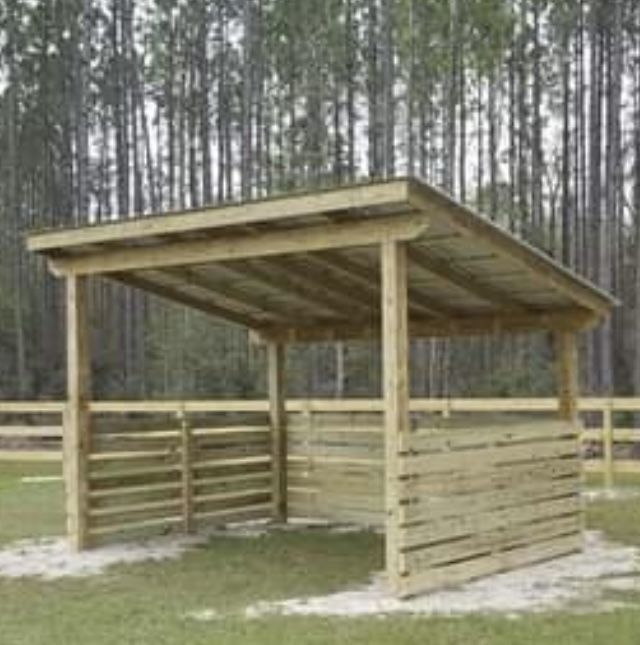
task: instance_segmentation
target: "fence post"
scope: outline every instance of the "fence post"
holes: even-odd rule
[[[603,410],[603,446],[604,468],[604,482],[606,487],[610,489],[614,487],[614,457],[613,453],[614,447],[613,408],[613,404],[610,397],[605,402]]]
[[[182,503],[183,529],[185,533],[192,533],[194,529],[193,524],[193,488],[192,465],[192,432],[185,413],[182,408],[177,415],[180,424],[181,454],[182,492]]]

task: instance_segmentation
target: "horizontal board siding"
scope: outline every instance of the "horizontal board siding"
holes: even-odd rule
[[[581,468],[578,454],[578,434],[568,423],[552,420],[495,419],[488,424],[486,417],[475,424],[468,419],[454,427],[420,428],[409,433],[401,440],[398,488],[400,502],[398,532],[402,593],[407,595],[459,583],[481,576],[572,552],[579,548],[581,524],[580,479]]]
[[[90,535],[95,542],[121,536],[168,530],[189,525],[206,523],[211,524],[269,517],[271,503],[270,432],[268,425],[248,424],[244,418],[239,425],[215,423],[199,418],[183,437],[179,419],[168,424],[150,423],[137,425],[133,422],[104,424],[93,433],[89,458],[88,526]]]
[[[290,414],[288,421],[288,507],[290,516],[367,525],[382,525],[384,520],[384,440],[381,414],[366,413],[344,413],[337,412],[317,414]]]

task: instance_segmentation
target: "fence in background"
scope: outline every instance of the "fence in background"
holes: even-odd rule
[[[618,475],[633,473],[640,474],[640,458],[635,457],[640,451],[640,429],[633,426],[634,415],[640,413],[640,397],[582,397],[578,403],[581,413],[588,413],[587,426],[582,435],[585,456],[584,463],[585,471],[602,474],[606,486],[613,486]],[[22,401],[18,402],[0,402],[0,460],[25,461],[57,461],[61,459],[60,441],[62,434],[64,403],[56,401]],[[212,401],[96,401],[91,404],[91,413],[106,414],[182,414],[189,415],[221,413],[267,413],[268,404],[266,400],[216,400]],[[415,399],[410,403],[413,411],[436,412],[448,415],[463,412],[551,412],[557,409],[557,400],[553,398],[456,398],[452,399]],[[318,415],[325,413],[362,413],[383,411],[383,401],[375,399],[311,399],[287,401],[287,411]]]

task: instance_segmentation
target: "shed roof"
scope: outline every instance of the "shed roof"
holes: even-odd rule
[[[429,185],[414,179],[398,179],[154,216],[127,219],[85,227],[34,232],[28,236],[28,248],[49,258],[52,269],[59,274],[102,275],[255,330],[267,337],[299,341],[355,338],[377,335],[380,325],[380,242],[391,239],[407,242],[410,328],[412,335],[452,335],[583,327],[595,323],[617,303],[614,298],[549,257]]]

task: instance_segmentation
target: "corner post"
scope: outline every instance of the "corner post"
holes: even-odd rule
[[[67,356],[67,400],[63,441],[64,470],[66,493],[67,531],[72,549],[78,551],[87,548],[89,542],[88,529],[88,459],[90,435],[90,416],[89,405],[91,394],[91,374],[90,339],[87,308],[87,278],[69,274],[66,279]]]
[[[385,416],[384,421],[385,443],[385,565],[389,586],[394,593],[402,594],[401,588],[398,532],[399,495],[398,490],[399,454],[403,437],[409,429],[409,378],[408,355],[409,351],[407,277],[406,247],[403,243],[389,239],[381,244],[382,301],[383,386]]]
[[[577,334],[573,331],[556,331],[554,335],[554,345],[556,356],[557,378],[557,392],[560,417],[576,425],[578,420],[578,359]]]
[[[268,391],[270,423],[272,440],[272,485],[273,507],[272,519],[283,524],[287,521],[287,442],[284,382],[284,369],[285,353],[283,344],[270,340],[267,344]]]

